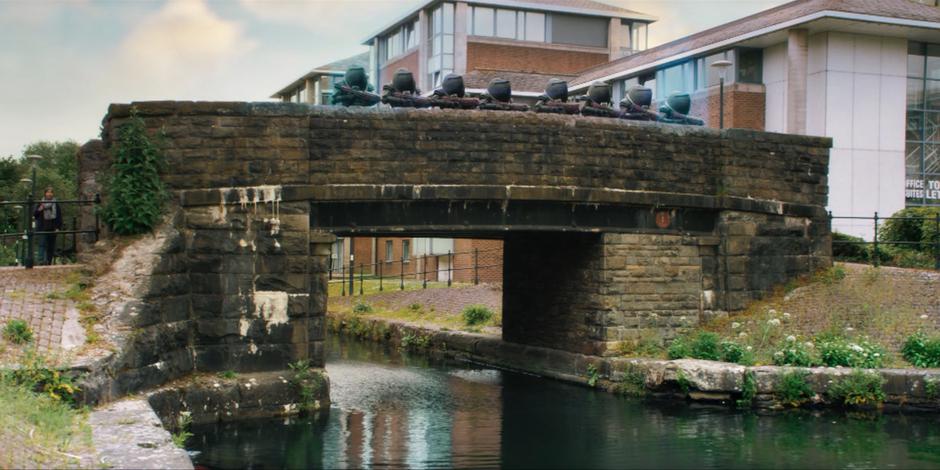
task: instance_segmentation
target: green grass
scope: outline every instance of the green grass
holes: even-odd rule
[[[44,450],[54,450],[60,452],[67,452],[72,448],[90,446],[90,429],[86,423],[87,413],[83,410],[73,409],[63,401],[54,399],[48,395],[35,393],[24,385],[19,384],[4,375],[0,380],[0,436],[12,432],[19,432],[28,439],[28,443]]]
[[[380,290],[380,283],[378,279],[370,279],[367,276],[361,284],[357,274],[355,281],[352,296],[356,297],[360,296],[360,283],[363,297],[382,293],[402,291],[399,279],[390,278],[386,278],[381,282],[382,290]],[[347,277],[345,283],[345,287],[336,277],[329,282],[328,292],[330,297],[340,298],[345,288],[345,296],[350,296],[349,282]],[[406,279],[404,283],[404,291],[409,291],[420,290],[424,288],[422,281],[411,279]],[[428,289],[440,288],[447,288],[447,282],[434,282],[428,281],[427,286]],[[453,283],[453,286],[463,286],[468,284],[463,284]]]
[[[33,338],[33,332],[25,321],[20,319],[14,319],[7,322],[3,330],[3,338],[15,344],[23,344],[31,342]]]

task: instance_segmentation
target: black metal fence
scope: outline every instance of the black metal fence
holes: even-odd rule
[[[0,234],[0,244],[8,246],[13,244],[18,264],[24,266],[28,269],[33,267],[36,259],[35,252],[37,245],[36,237],[42,235],[53,234],[57,235],[55,243],[53,257],[62,259],[74,256],[77,251],[78,236],[84,234],[92,234],[97,242],[100,232],[100,222],[97,208],[101,203],[100,195],[96,194],[93,199],[60,200],[56,202],[62,207],[78,207],[86,205],[95,206],[94,215],[94,228],[86,229],[79,229],[79,217],[74,210],[71,216],[66,217],[64,208],[62,229],[53,231],[45,231],[37,230],[34,215],[34,210],[42,200],[0,201],[0,207],[11,207],[22,212],[17,222],[18,228],[14,231],[7,231]]]
[[[469,272],[466,282],[478,285],[481,281],[481,273],[497,268],[502,268],[502,260],[500,255],[498,262],[484,259],[481,263],[481,258],[491,258],[497,253],[503,253],[501,248],[493,249],[476,249],[458,252],[449,251],[445,254],[430,254],[406,257],[402,255],[399,259],[380,261],[369,263],[356,263],[352,261],[340,264],[339,268],[331,268],[329,272],[329,282],[334,285],[339,284],[341,296],[363,294],[367,282],[376,283],[379,291],[390,289],[405,290],[406,283],[421,282],[421,289],[426,289],[429,282],[443,284],[450,288],[454,283],[456,273]],[[465,265],[455,267],[455,262],[458,258],[469,259]],[[439,261],[440,257],[447,260],[446,269],[441,267]],[[439,279],[442,275],[446,279]]]
[[[872,246],[872,252],[868,259],[874,266],[879,266],[881,262],[881,252],[878,246],[895,246],[922,247],[926,244],[932,244],[935,264],[934,269],[940,270],[940,214],[930,217],[880,217],[876,211],[873,217],[845,216],[834,216],[829,212],[830,226],[833,220],[857,220],[873,222],[872,241],[856,240],[832,240],[834,252],[837,246],[848,246],[853,245]],[[879,238],[880,230],[884,226],[878,224],[891,220],[916,221],[923,223],[933,222],[934,226],[933,242],[902,240],[885,240]]]

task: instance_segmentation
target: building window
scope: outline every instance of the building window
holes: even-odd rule
[[[454,66],[454,5],[450,3],[444,3],[429,13],[430,23],[430,28],[428,28],[428,38],[430,43],[427,68],[431,87],[439,87],[444,76],[453,72]]]
[[[414,48],[418,45],[417,36],[417,20],[413,20],[403,25],[390,34],[383,37],[380,42],[380,59],[382,64],[386,63],[390,60]]]
[[[940,206],[940,44],[929,44],[910,42],[909,46],[908,59],[906,145],[906,169],[905,192],[907,206]]]
[[[648,45],[648,25],[645,23],[633,23],[631,30],[632,31],[631,38],[631,42],[630,46],[632,50],[641,51],[647,49]]]
[[[494,9],[490,8],[474,7],[472,17],[473,35],[482,36],[493,36],[495,28],[495,16]]]
[[[740,83],[762,84],[763,49],[741,48],[737,50],[737,63],[736,80]]]
[[[389,263],[394,261],[393,244],[393,240],[385,240],[385,263]]]
[[[692,93],[695,89],[695,61],[689,61],[684,63],[661,70],[657,71],[655,81],[659,88],[656,94],[659,96],[667,96],[674,92],[683,92]]]
[[[563,14],[552,14],[550,19],[551,43],[606,48],[608,40],[608,30],[610,22],[608,18]]]
[[[402,240],[402,259],[407,263],[411,256],[411,244],[410,240]]]
[[[719,85],[721,74],[716,68],[710,65],[720,60],[727,60],[733,62],[732,70],[736,70],[736,63],[734,51],[725,51],[695,60],[695,72],[696,76],[695,81],[697,90]],[[736,73],[732,72],[727,74],[725,78],[725,83],[727,84],[735,82]]]

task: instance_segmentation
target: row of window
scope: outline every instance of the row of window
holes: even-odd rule
[[[906,152],[905,158],[906,170],[906,201],[908,206],[940,205],[940,45],[910,42],[908,53]]]
[[[629,78],[621,82],[622,90],[626,90],[635,85],[642,85],[650,88],[653,92],[654,100],[665,97],[674,92],[682,92],[693,93],[719,84],[721,77],[721,72],[711,65],[720,60],[726,60],[732,62],[730,69],[726,72],[725,83],[762,83],[763,51],[759,49],[738,48],[691,60],[646,74]]]
[[[410,50],[418,45],[418,22],[416,20],[400,26],[397,31],[384,37],[380,42],[380,58],[383,63]]]
[[[469,35],[539,42],[596,47],[608,47],[609,18],[578,15],[526,11],[474,6],[468,9],[467,22],[467,31]],[[622,44],[621,47],[633,47],[629,44]],[[624,40],[629,40],[632,36],[628,34]]]
[[[385,262],[391,262],[396,261],[394,255],[394,251],[393,240],[386,240],[385,245]],[[401,243],[402,248],[401,255],[401,259],[406,262],[410,259],[411,255],[411,240],[402,240]]]
[[[430,23],[428,30],[428,38],[430,45],[427,66],[429,83],[433,87],[437,87],[441,84],[443,77],[454,71],[454,3],[443,3],[432,11],[429,15]]]

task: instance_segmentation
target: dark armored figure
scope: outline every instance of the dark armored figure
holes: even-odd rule
[[[621,117],[628,120],[651,121],[655,121],[659,119],[659,115],[650,109],[652,102],[652,90],[646,87],[635,85],[628,90],[620,103]]]
[[[441,87],[435,90],[430,98],[431,106],[438,107],[444,109],[475,109],[479,107],[480,103],[479,99],[466,96],[465,86],[462,75],[451,74],[445,76],[442,82]]]
[[[348,69],[345,74],[344,79],[334,85],[334,92],[331,101],[333,105],[352,106],[373,106],[381,101],[381,97],[374,93],[374,89],[368,82],[368,76],[362,66],[353,66]]]
[[[684,92],[674,92],[668,96],[659,109],[660,114],[659,122],[690,125],[703,126],[705,121],[687,115],[691,107],[691,98],[689,94]]]
[[[383,88],[382,102],[393,107],[426,108],[431,106],[431,102],[426,98],[421,96],[420,90],[416,88],[416,83],[413,74],[406,69],[402,68],[396,71],[390,84],[385,85]]]
[[[553,78],[548,83],[546,87],[545,93],[539,96],[537,102],[534,107],[534,110],[539,113],[566,114],[578,114],[580,111],[580,106],[576,103],[570,103],[568,100],[568,86],[567,82],[559,79]]]
[[[501,78],[494,78],[489,84],[486,91],[481,96],[481,103],[479,107],[482,110],[519,111],[528,111],[528,106],[521,104],[513,104],[511,98],[512,93],[511,89],[511,85],[509,81]]]
[[[582,115],[586,116],[607,117],[619,117],[619,111],[613,108],[611,104],[611,97],[612,93],[610,84],[602,82],[596,82],[591,84],[586,95],[578,97],[578,101],[582,101],[581,111]]]

